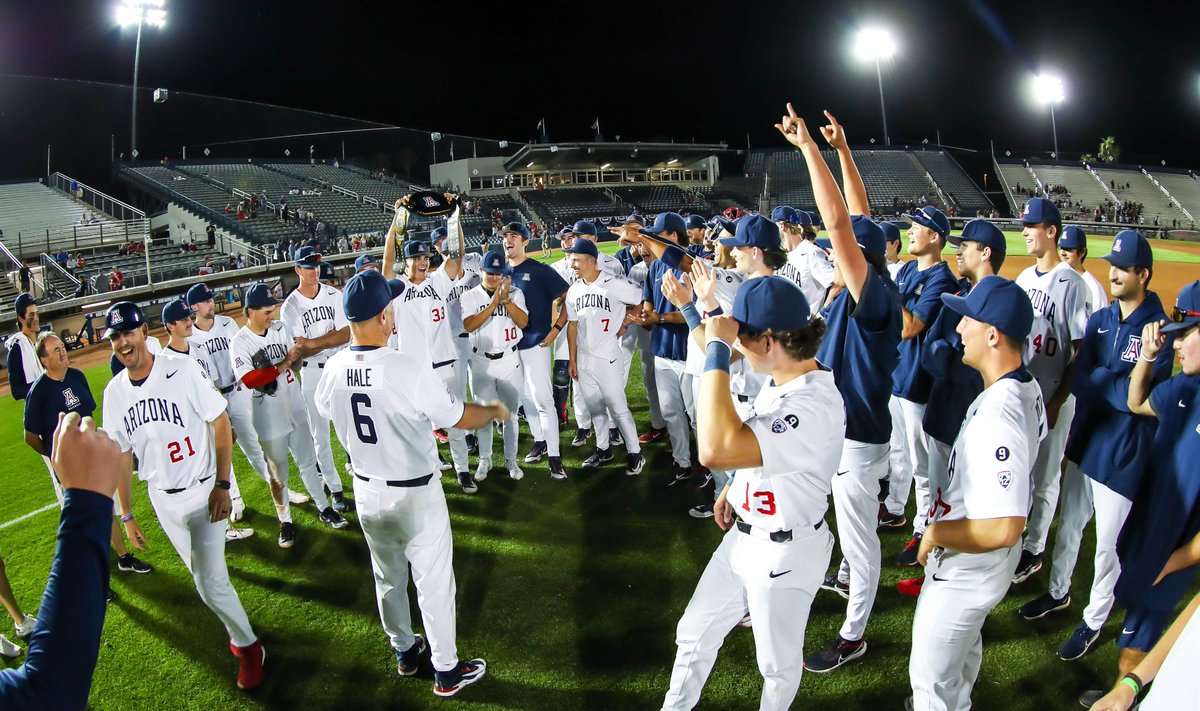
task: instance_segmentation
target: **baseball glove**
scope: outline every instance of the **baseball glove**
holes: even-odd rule
[[[271,361],[270,357],[266,354],[265,349],[259,349],[252,357],[252,365],[254,370],[262,370],[268,368],[274,368],[274,364]],[[278,387],[278,381],[275,379],[266,384],[254,389],[257,391],[269,396],[274,395]]]

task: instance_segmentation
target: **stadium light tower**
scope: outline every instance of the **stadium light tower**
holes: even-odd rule
[[[888,30],[877,28],[864,28],[857,33],[854,48],[857,56],[861,59],[874,62],[877,73],[885,145],[890,147],[890,139],[887,128],[886,111],[882,81],[881,62],[891,59],[896,51],[896,44]]]
[[[160,28],[166,24],[165,0],[124,0],[116,9],[116,22],[122,28],[137,25],[132,93],[131,128],[131,159],[137,159],[137,94],[140,59],[140,44],[144,25]]]
[[[1054,144],[1054,158],[1059,157],[1054,109],[1055,104],[1065,100],[1065,86],[1061,77],[1049,74],[1039,74],[1034,77],[1033,86],[1035,99],[1040,103],[1049,104]]]

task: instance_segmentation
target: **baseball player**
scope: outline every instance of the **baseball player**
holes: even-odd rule
[[[10,393],[15,400],[23,400],[34,383],[44,370],[34,351],[34,346],[40,330],[40,319],[36,300],[29,293],[20,293],[13,302],[19,331],[7,339],[5,346],[8,350],[6,368],[9,375]],[[48,460],[46,464],[48,471],[53,471]],[[56,491],[61,499],[61,492]]]
[[[3,558],[0,558],[0,603],[13,621],[17,637],[21,639],[28,639],[34,631],[37,621],[36,617],[24,613],[16,600],[6,574]],[[15,658],[21,654],[21,647],[0,633],[0,656]]]
[[[146,481],[150,500],[161,526],[193,578],[202,601],[220,618],[230,637],[230,649],[240,662],[237,687],[248,690],[262,684],[265,655],[228,576],[224,554],[226,521],[231,509],[228,478],[232,460],[232,434],[224,400],[192,359],[155,356],[147,350],[143,314],[133,302],[119,302],[108,308],[105,335],[125,369],[106,386],[103,398],[103,427],[126,455],[118,489],[121,510],[132,512],[131,495],[132,456],[137,456],[139,478]],[[143,550],[146,539],[132,513],[122,516],[130,543]]]
[[[1025,362],[1042,389],[1050,431],[1042,442],[1034,469],[1034,493],[1021,560],[1013,577],[1013,584],[1021,583],[1039,570],[1059,494],[1062,459],[1075,408],[1075,399],[1069,394],[1074,360],[1091,313],[1086,287],[1081,277],[1071,269],[1057,268],[1061,261],[1055,246],[1062,231],[1061,216],[1056,206],[1046,198],[1033,198],[1026,205],[1022,218],[1025,242],[1036,263],[1023,271],[1015,282],[1027,291],[1035,311],[1035,324],[1026,348]]]
[[[381,621],[395,654],[399,675],[414,676],[427,648],[435,670],[434,694],[445,698],[484,677],[487,664],[481,659],[460,661],[456,647],[455,585],[450,524],[443,488],[439,485],[436,446],[429,434],[433,427],[473,429],[495,420],[509,419],[505,405],[469,405],[449,394],[427,364],[387,347],[393,328],[393,304],[406,288],[402,280],[387,280],[377,271],[366,271],[348,280],[343,296],[345,314],[350,323],[351,345],[328,359],[318,387],[317,403],[322,415],[331,419],[340,441],[345,443],[354,460],[354,485],[359,519],[369,548]],[[424,623],[425,636],[413,634],[407,590],[410,564]]]
[[[932,380],[920,366],[921,353],[928,327],[937,317],[942,309],[941,294],[958,292],[958,284],[941,255],[951,230],[949,220],[944,213],[931,205],[903,217],[910,223],[908,252],[917,258],[904,263],[895,280],[899,289],[904,327],[901,334],[900,361],[893,373],[893,385],[889,405],[892,427],[889,462],[889,480],[887,501],[879,506],[879,525],[896,527],[903,525],[905,508],[910,490],[915,488],[916,512],[924,512],[929,510],[928,445],[922,424]],[[920,537],[925,529],[925,516],[917,515],[914,521],[914,535],[897,560],[900,565],[914,565]]]
[[[370,254],[362,254],[355,260],[354,265],[355,272],[356,274],[366,269],[378,271],[379,269],[378,261]]]
[[[512,287],[512,277],[500,252],[490,251],[483,256],[481,268],[483,276],[479,285],[463,293],[460,298],[464,328],[470,334],[472,386],[474,399],[484,402],[499,401],[507,410],[508,416],[503,419],[503,445],[506,465],[511,479],[518,480],[524,476],[517,462],[518,427],[516,410],[521,398],[523,383],[523,362],[518,354],[523,331],[529,324],[525,293]],[[489,420],[477,433],[479,444],[479,457],[475,476],[459,477],[465,493],[474,493],[478,482],[486,479],[491,469],[492,441],[492,426]]]
[[[831,374],[814,359],[825,325],[812,319],[802,292],[785,278],[768,276],[747,281],[739,290],[731,316],[711,316],[704,327],[708,343],[699,407],[698,449],[701,462],[715,470],[734,470],[717,503],[715,521],[726,532],[704,571],[677,627],[677,652],[663,709],[693,709],[726,635],[748,612],[752,618],[758,666],[764,680],[759,709],[784,709],[791,707],[803,674],[803,646],[809,611],[832,551],[833,538],[823,522],[845,428],[842,399]],[[771,376],[743,421],[730,390],[730,360],[734,341],[754,370]],[[693,305],[684,305],[690,323],[701,320]]]
[[[559,420],[554,408],[552,386],[551,347],[566,325],[567,314],[564,308],[554,312],[554,305],[567,291],[569,284],[550,266],[528,257],[525,250],[530,238],[528,229],[523,223],[511,222],[501,230],[503,247],[512,273],[512,285],[523,292],[529,323],[521,328],[522,335],[518,348],[525,385],[522,404],[528,417],[530,431],[535,441],[533,449],[525,459],[547,457],[551,478],[564,481],[568,477],[560,459]]]
[[[341,348],[349,339],[348,323],[342,310],[341,292],[336,287],[320,283],[321,254],[311,247],[304,246],[295,250],[295,271],[300,283],[285,299],[280,309],[280,319],[294,334],[301,358],[300,365],[301,392],[310,429],[313,435],[318,469],[335,511],[342,513],[348,510],[343,491],[343,484],[333,460],[328,419],[319,416],[314,398],[321,370],[329,356]]]
[[[244,297],[244,311],[248,321],[229,342],[234,375],[243,386],[253,390],[252,407],[254,426],[266,457],[272,494],[280,524],[279,547],[292,548],[295,540],[295,529],[286,492],[289,472],[288,454],[290,450],[309,495],[316,504],[320,520],[336,529],[345,528],[349,523],[333,509],[322,489],[320,476],[316,469],[316,456],[301,393],[292,367],[301,359],[290,329],[284,322],[272,319],[277,302],[266,283],[258,282],[247,288]]]
[[[1060,268],[1069,268],[1081,276],[1087,289],[1089,302],[1093,315],[1109,305],[1109,296],[1107,290],[1093,275],[1084,268],[1083,264],[1087,256],[1087,237],[1083,230],[1076,226],[1068,226],[1063,229],[1062,237],[1058,241],[1058,253],[1061,260]]]
[[[818,206],[830,233],[834,254],[836,296],[829,300],[824,315],[828,330],[816,358],[833,371],[847,413],[846,436],[833,486],[836,518],[846,568],[822,585],[831,584],[840,576],[848,576],[849,596],[846,619],[833,643],[805,659],[805,669],[820,673],[829,672],[866,653],[865,629],[875,597],[880,573],[880,545],[876,527],[881,480],[887,476],[887,457],[891,426],[886,410],[902,327],[899,301],[883,262],[884,238],[881,229],[866,216],[869,208],[865,186],[848,150],[837,150],[847,194],[845,202],[813,138],[789,105],[789,113],[776,127],[805,157]],[[835,124],[821,128],[828,142],[841,128]]]
[[[1034,325],[1034,310],[1022,288],[1001,276],[983,278],[966,297],[943,294],[945,305],[963,315],[957,329],[962,338],[965,364],[979,371],[985,387],[970,407],[951,453],[945,484],[930,492],[929,523],[922,538],[917,559],[927,572],[914,616],[909,671],[913,694],[909,707],[915,711],[969,710],[971,693],[982,661],[982,627],[989,612],[1004,597],[1019,559],[1021,536],[1030,504],[1031,470],[1047,426],[1040,388],[1022,362],[1024,343]]]
[[[453,379],[445,382],[451,394],[466,402],[467,396],[467,386],[470,380],[469,367],[472,353],[468,334],[463,327],[460,298],[462,293],[478,285],[480,280],[482,254],[475,252],[466,252],[464,243],[459,261],[462,272],[458,279],[453,280],[453,285],[446,296],[446,315],[449,320],[449,327],[458,356],[453,372]],[[437,227],[431,235],[434,248],[443,256],[443,264],[450,258],[446,227]],[[465,437],[468,454],[478,454],[478,442],[474,432],[466,432]],[[460,478],[463,472],[469,473],[468,468],[458,472]],[[449,432],[445,440],[449,443]]]
[[[628,327],[623,338],[623,349],[630,353],[630,364],[634,350],[638,353],[643,384],[645,389],[650,420],[650,429],[639,436],[639,443],[644,445],[658,440],[666,435],[666,425],[659,403],[653,363],[653,354],[650,349],[650,331],[645,328]],[[655,258],[645,251],[640,244],[630,242],[625,236],[635,234],[645,225],[644,218],[633,212],[622,224],[614,229],[619,236],[618,241],[625,246],[614,256],[625,266],[627,277],[636,284],[644,287],[650,262]],[[630,367],[626,366],[625,381],[627,385]]]
[[[899,259],[899,251],[901,247],[901,235],[899,227],[893,222],[884,221],[879,223],[885,235],[885,261],[889,274],[894,282],[904,262]]]
[[[149,325],[143,323],[144,337],[148,351],[153,355],[157,355],[163,352],[162,345],[158,338],[149,335]],[[115,353],[110,358],[110,368],[111,372],[114,377],[122,371],[125,367]]]
[[[621,433],[627,452],[626,474],[632,476],[640,473],[644,465],[633,416],[629,409],[622,375],[623,363],[619,333],[624,325],[628,307],[641,304],[641,289],[624,277],[601,272],[595,243],[587,239],[577,239],[564,251],[569,255],[576,280],[567,293],[569,369],[570,377],[577,382],[576,396],[586,404],[596,426],[596,451],[583,462],[583,468],[595,468],[612,459],[609,418],[611,412],[613,424]]]
[[[787,266],[783,269],[789,271],[788,277],[797,282],[810,304],[819,305],[824,303],[826,292],[832,282],[834,269],[827,254],[814,243],[816,232],[807,213],[786,205],[775,208],[772,214],[772,221],[776,222],[780,229],[783,247],[787,252]]]

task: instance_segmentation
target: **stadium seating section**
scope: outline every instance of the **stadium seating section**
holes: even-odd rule
[[[993,204],[970,178],[958,163],[946,152],[938,150],[917,151],[912,154],[931,176],[937,184],[956,207],[958,214],[964,216],[972,216],[989,213],[993,208]]]
[[[614,202],[607,194],[605,189],[597,188],[565,188],[563,189],[548,189],[540,191],[535,189],[521,190],[521,196],[544,218],[548,218],[558,221],[568,221],[588,217],[612,216],[628,213],[628,207],[620,202]]]
[[[75,200],[63,192],[35,182],[0,185],[0,226],[6,238],[15,245],[18,235],[27,236],[44,235],[47,229],[69,227],[80,224],[81,217],[90,213],[102,224],[111,224],[113,219],[88,204]]]

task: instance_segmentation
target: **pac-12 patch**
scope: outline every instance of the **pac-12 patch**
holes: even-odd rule
[[[776,418],[773,422],[771,426],[771,431],[774,433],[779,434],[784,432],[788,429],[788,425],[782,419]]]
[[[998,481],[1003,488],[1007,489],[1010,485],[1012,481],[1012,474],[1010,470],[1004,470],[997,473]]]
[[[1010,451],[1007,447],[1001,446],[996,450],[995,455],[998,461],[1002,462],[1007,460],[1010,455]]]

